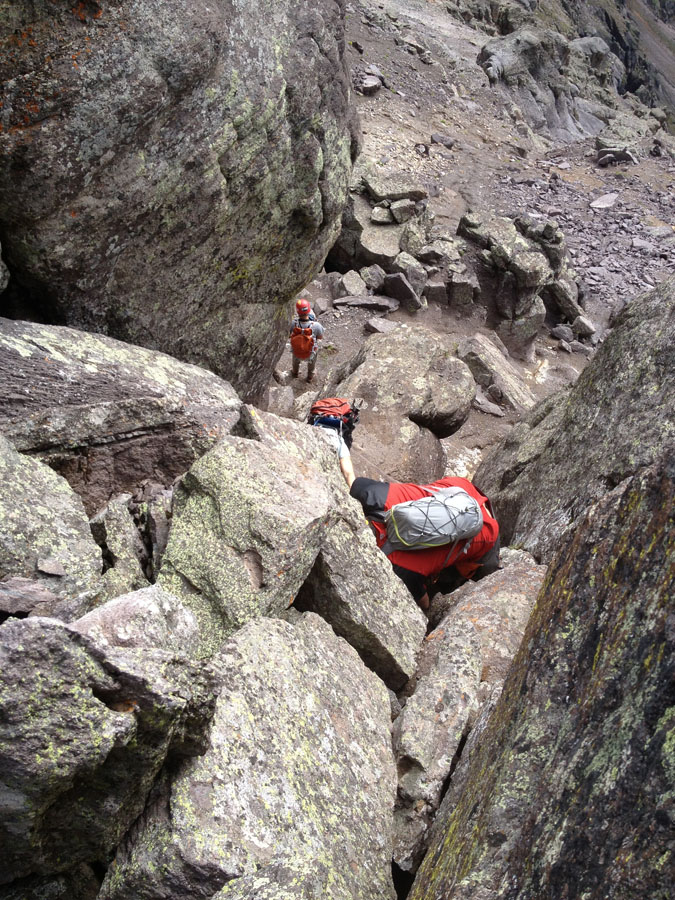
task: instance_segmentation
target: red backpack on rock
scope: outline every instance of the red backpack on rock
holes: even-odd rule
[[[352,443],[352,432],[359,419],[359,406],[362,401],[355,400],[351,401],[343,398],[324,398],[314,402],[310,408],[309,423],[313,425],[321,425],[334,428],[340,433],[349,448]]]

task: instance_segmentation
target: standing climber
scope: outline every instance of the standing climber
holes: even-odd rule
[[[499,569],[499,526],[492,513],[489,500],[467,478],[447,477],[425,486],[412,483],[382,482],[358,476],[352,483],[350,494],[361,503],[365,515],[375,534],[377,544],[389,558],[397,575],[406,585],[420,607],[425,610],[429,608],[431,595],[436,592],[449,593],[470,578],[476,580]],[[460,488],[480,511],[477,530],[471,538],[434,546],[428,545],[402,549],[391,545],[390,511],[399,504],[408,506],[410,502],[438,496],[445,488]]]
[[[300,298],[296,303],[296,316],[292,323],[290,331],[290,340],[292,356],[292,374],[294,378],[298,378],[301,360],[307,360],[307,382],[311,383],[314,376],[318,351],[318,341],[322,339],[324,334],[324,328],[316,319],[308,300]]]

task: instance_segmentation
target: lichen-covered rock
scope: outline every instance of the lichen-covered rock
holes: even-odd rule
[[[571,390],[536,407],[483,461],[474,478],[494,502],[505,544],[516,544],[548,562],[561,536],[591,504],[624,479],[666,451],[675,452],[675,279],[669,279],[654,291],[635,299],[623,310],[614,328]]]
[[[499,390],[500,401],[509,407],[520,412],[530,409],[535,403],[534,396],[516,368],[509,361],[492,339],[480,334],[476,334],[463,340],[458,347],[457,356],[469,367],[477,384],[484,388],[494,387]]]
[[[324,900],[329,897],[333,900],[353,900],[357,896],[342,873],[331,868],[320,860],[310,858],[303,867],[302,862],[294,861],[290,863],[284,861],[259,867],[255,873],[237,878],[230,882],[215,895],[210,900]]]
[[[102,579],[101,601],[144,588],[149,584],[141,564],[146,553],[141,537],[128,507],[128,502],[131,498],[131,494],[122,494],[115,497],[89,521],[92,535],[102,551],[105,569]]]
[[[519,647],[531,612],[545,576],[546,567],[536,563],[530,555],[522,552],[510,564],[477,582],[469,581],[448,595],[434,598],[429,616],[436,629],[447,632],[469,622],[475,629],[479,638],[481,666],[481,682],[491,684],[503,681],[513,658]]]
[[[336,386],[339,396],[363,397],[368,404],[354,433],[353,453],[359,472],[377,478],[387,477],[395,480],[425,482],[440,476],[443,466],[443,455],[438,438],[445,437],[458,429],[468,416],[475,393],[475,382],[468,367],[456,357],[442,336],[420,326],[398,328],[389,334],[371,336],[349,364],[350,374]]]
[[[675,663],[675,638],[672,625],[673,574],[675,563],[675,457],[669,452],[653,465],[632,476],[594,506],[566,539],[552,564],[500,698],[472,758],[463,792],[442,808],[434,828],[434,838],[411,892],[411,900],[442,896],[450,900],[498,896],[520,897],[571,896],[590,898],[669,897],[672,892],[675,717],[672,674]]]
[[[101,586],[102,559],[100,550],[93,540],[83,505],[65,480],[44,464],[19,453],[0,435],[0,578],[11,576],[26,578],[39,583],[59,598],[59,603],[51,607],[50,614],[67,620],[78,617],[95,605]]]
[[[203,654],[212,655],[228,635],[255,616],[279,614],[292,603],[312,568],[322,542],[325,528],[348,497],[332,449],[312,427],[247,408],[242,427],[248,429],[249,437],[226,437],[194,464],[175,491],[172,527],[158,582],[182,600],[198,616]]]
[[[481,675],[481,656],[480,641],[472,622],[465,621],[454,627],[439,627],[428,636],[421,650],[412,694],[394,723],[393,742],[399,776],[397,801],[395,811],[394,860],[403,871],[415,871],[425,851],[425,837],[440,801],[444,784],[450,772],[454,757],[469,729],[470,716],[478,710],[477,694]]]
[[[4,258],[22,289],[15,301],[20,309],[37,307],[55,319],[155,348],[206,367],[226,377],[249,399],[262,394],[286,339],[286,303],[320,266],[338,231],[356,140],[352,130],[344,52],[344,0],[260,0],[241,3],[163,0],[120,0],[114,3],[41,4],[20,0],[3,4],[1,21],[3,101],[0,185]]]
[[[0,319],[0,379],[6,388],[0,397],[0,430],[21,451],[37,455],[70,481],[92,515],[114,495],[134,488],[147,477],[170,482],[237,423],[241,402],[230,385],[200,367],[179,362],[164,354],[68,328]]]
[[[100,644],[107,644],[118,647],[137,648],[146,647],[174,651],[192,657],[198,649],[198,628],[195,616],[175,597],[157,585],[152,585],[115,598],[91,611],[71,624],[72,629],[90,636]]]
[[[434,627],[422,646],[415,675],[402,690],[402,697],[409,697],[394,726],[394,744],[399,770],[399,785],[395,818],[394,858],[401,869],[415,871],[427,848],[429,830],[458,753],[478,711],[494,692],[500,691],[509,666],[519,646],[546,570],[522,551],[505,551],[505,557],[513,554],[506,567],[477,582],[469,582],[447,596],[438,595],[432,602],[428,618]]]
[[[80,862],[105,863],[121,838],[143,808],[147,794],[169,751],[187,754],[203,751],[202,732],[213,711],[214,679],[202,666],[191,668],[182,657],[156,650],[121,650],[98,644],[53,619],[35,618],[8,621],[0,627],[0,755],[3,779],[0,783],[0,839],[4,850],[0,884],[31,875],[49,875],[67,871]]]
[[[208,752],[200,759],[184,763],[140,821],[131,838],[121,847],[101,889],[101,900],[210,898],[228,882],[224,897],[250,896],[259,872],[269,892],[276,866],[297,871],[307,885],[337,883],[337,897],[353,900],[380,900],[394,896],[391,880],[391,821],[396,778],[390,744],[389,703],[384,684],[364,667],[356,653],[320,618],[308,612],[296,626],[266,617],[248,623],[227,642],[217,663],[224,683],[217,704]],[[235,884],[243,879],[241,894]]]
[[[426,619],[399,578],[394,573],[390,563],[376,545],[372,534],[359,514],[356,522],[342,518],[326,531],[316,562],[296,601],[297,608],[315,611],[329,622],[337,634],[345,638],[359,653],[366,664],[394,689],[400,688],[415,672],[416,656],[426,631]]]

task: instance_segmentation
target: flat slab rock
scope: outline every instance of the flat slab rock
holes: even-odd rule
[[[178,900],[187,896],[211,896],[224,887],[223,897],[253,897],[257,877],[270,897],[286,896],[273,887],[276,867],[297,872],[308,883],[336,882],[336,896],[350,900],[392,900],[394,893],[391,878],[391,823],[396,779],[390,742],[389,701],[384,684],[364,667],[356,653],[319,617],[307,612],[296,626],[274,619],[258,619],[249,623],[227,642],[218,660],[223,686],[218,700],[207,754],[181,766],[163,795],[139,822],[132,837],[121,847],[101,889],[100,900]]]
[[[393,689],[399,688],[414,674],[417,654],[426,632],[426,619],[401,581],[394,573],[390,563],[376,545],[369,527],[361,520],[355,530],[353,522],[342,519],[327,529],[317,560],[295,603],[296,608],[313,610],[319,614],[358,651],[365,663]]]
[[[507,550],[502,555],[511,557],[503,568],[477,582],[468,581],[450,595],[439,595],[433,599],[430,618],[437,631],[449,631],[461,627],[463,623],[471,623],[479,636],[481,664],[481,682],[491,684],[503,681],[522,639],[531,612],[546,575],[546,566],[538,564],[527,552]]]
[[[198,646],[198,630],[196,617],[175,597],[156,584],[115,598],[98,607],[72,623],[72,628],[82,634],[87,634],[99,643],[119,647],[140,648],[145,647],[166,649],[191,656],[196,653]]]
[[[87,510],[92,515],[114,495],[133,488],[146,477],[170,482],[220,438],[231,431],[238,419],[241,402],[231,386],[207,370],[177,360],[165,354],[69,328],[0,319],[0,380],[5,387],[0,398],[0,430],[20,451],[39,456],[66,477],[85,502]]]

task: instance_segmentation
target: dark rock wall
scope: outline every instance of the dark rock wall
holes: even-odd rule
[[[0,112],[0,240],[10,273],[9,314],[98,331],[203,365],[228,378],[245,398],[259,397],[283,346],[289,298],[315,274],[337,234],[356,143],[344,59],[344,0],[261,0],[238,4],[227,0],[118,0],[112,3],[0,0],[0,79],[4,95]]]
[[[671,454],[626,481],[596,506],[562,547],[551,567],[499,702],[470,765],[469,780],[459,798],[449,792],[436,822],[432,844],[410,895],[412,900],[498,897],[502,898],[583,897],[587,900],[644,897],[659,900],[672,898],[675,810],[675,632],[672,603],[675,567],[675,457]]]
[[[518,544],[545,561],[550,560],[561,536],[591,504],[640,468],[649,465],[665,451],[675,455],[675,343],[675,279],[668,280],[657,289],[632,301],[621,314],[612,332],[568,394],[546,400],[531,412],[482,463],[474,478],[495,503],[504,542]]]

